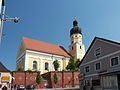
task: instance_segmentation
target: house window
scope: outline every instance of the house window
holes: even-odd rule
[[[89,72],[89,66],[87,66],[86,68],[85,66],[85,71],[88,72]]]
[[[118,65],[118,57],[113,57],[115,58],[111,58],[111,66]]]
[[[96,80],[92,80],[92,85],[95,86],[100,86],[100,82],[101,84],[100,79],[94,79]]]
[[[96,63],[96,70],[99,70],[100,68],[100,63]]]
[[[45,70],[48,70],[49,66],[48,62],[46,62],[45,65]]]
[[[95,56],[98,56],[102,53],[101,52],[100,48],[99,48],[95,50]]]
[[[33,61],[33,70],[37,70],[37,61]]]

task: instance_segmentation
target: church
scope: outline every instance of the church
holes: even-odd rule
[[[85,53],[85,49],[83,44],[82,41],[82,34],[81,29],[82,28],[78,27],[78,23],[77,20],[74,20],[73,23],[73,27],[70,31],[70,40],[71,44],[69,46],[69,52],[66,51],[64,47],[45,42],[32,39],[26,37],[22,37],[22,38],[18,51],[16,63],[16,70],[23,69],[25,71],[30,70],[35,71],[39,71],[42,73],[40,74],[46,73],[51,71],[55,71],[54,69],[53,62],[56,60],[58,60],[60,66],[58,70],[58,71],[62,71],[65,70],[71,57],[74,57],[76,61],[77,59],[81,60],[82,59]]]

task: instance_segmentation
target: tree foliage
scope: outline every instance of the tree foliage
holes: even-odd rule
[[[41,77],[40,72],[37,72],[36,81],[37,84],[40,84],[41,82]]]
[[[22,72],[25,70],[22,68],[18,68],[17,71]]]
[[[34,72],[32,70],[28,69],[27,72]]]
[[[55,71],[58,71],[59,65],[60,67],[58,60],[55,60],[53,63]]]
[[[79,66],[80,60],[79,59],[77,60],[73,59],[75,58],[70,58],[69,62],[66,68],[67,70],[72,71],[79,71]]]
[[[79,68],[80,62],[80,60],[78,58],[76,62],[75,61],[76,68]]]
[[[57,84],[58,82],[58,77],[56,73],[56,71],[53,77],[54,77],[54,83]]]
[[[75,62],[74,58],[70,58],[69,62],[66,68],[66,69],[71,71],[75,70]]]

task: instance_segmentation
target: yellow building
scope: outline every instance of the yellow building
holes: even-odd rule
[[[71,43],[69,47],[69,51],[72,56],[77,60],[77,59],[81,60],[83,57],[85,53],[85,48],[83,43],[82,42],[82,37],[81,28],[79,28],[77,24],[79,23],[75,20],[73,22],[73,27],[70,31],[70,37]]]
[[[60,67],[58,71],[61,71],[65,69],[70,59],[70,56],[66,50],[61,46],[48,43],[36,40],[31,39],[24,37],[23,37],[21,42],[17,56],[16,67],[17,70],[21,68],[25,70],[25,71],[27,70],[31,70],[36,71],[36,70],[41,72],[41,74],[45,73],[49,71],[54,71],[53,62],[56,60],[58,60],[60,65]]]
[[[31,39],[24,37],[22,39],[17,56],[16,67],[17,70],[21,68],[26,71],[26,70],[41,71],[41,74],[45,73],[49,71],[54,71],[53,62],[56,60],[58,60],[60,65],[59,71],[61,71],[65,69],[68,64],[69,61],[71,56],[73,56],[76,60],[79,59],[81,60],[83,57],[85,53],[85,49],[83,44],[82,43],[82,36],[81,29],[77,26],[77,22],[75,19],[73,22],[73,27],[70,31],[71,46],[70,44],[69,48],[70,54],[61,46],[48,43],[36,40]]]

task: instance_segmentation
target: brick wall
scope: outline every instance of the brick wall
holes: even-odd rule
[[[65,88],[74,87],[78,87],[79,86],[79,82],[78,77],[79,72],[57,72],[58,80],[58,82],[55,86],[54,81],[53,75],[54,77],[54,72],[50,72],[42,75],[44,79],[45,78],[49,81],[48,85],[49,89],[50,87],[53,88]]]
[[[40,85],[37,85],[36,80],[36,78],[37,72],[14,72],[12,73],[14,78],[13,81],[13,86],[16,85],[23,85],[27,86],[30,85],[34,85],[37,89],[39,87],[43,88],[44,87],[43,84],[44,86],[44,81],[42,81]]]
[[[33,85],[37,88],[66,88],[73,87],[77,87],[79,86],[79,82],[78,77],[79,72],[57,72],[58,80],[58,82],[55,86],[54,81],[53,75],[54,77],[54,72],[50,72],[43,74],[42,75],[42,81],[40,85],[38,86],[36,83],[36,78],[37,72],[14,72],[12,73],[14,78],[13,83],[13,85],[23,85],[27,86],[29,85]]]

